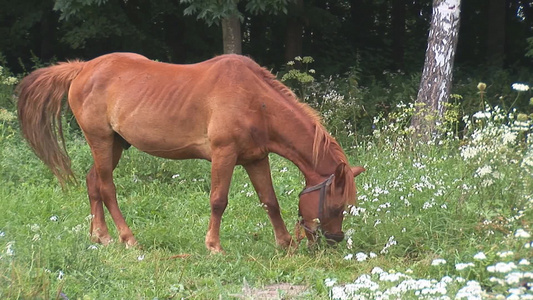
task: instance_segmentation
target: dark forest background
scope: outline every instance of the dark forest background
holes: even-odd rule
[[[175,63],[188,63],[200,61],[222,53],[222,32],[219,24],[196,18],[197,14],[185,15],[184,10],[190,5],[176,0],[143,1],[139,0],[78,0],[74,1],[32,0],[2,1],[0,12],[0,43],[1,63],[16,73],[33,66],[36,60],[44,62],[76,58],[89,59],[113,51],[128,51],[140,53],[150,58]],[[314,68],[322,74],[341,74],[356,65],[366,77],[378,77],[385,70],[401,70],[407,73],[420,72],[423,64],[432,5],[431,1],[413,0],[328,0],[272,1],[285,8],[275,12],[253,12],[246,7],[247,1],[238,2],[243,40],[242,52],[264,65],[276,69],[295,56],[304,55],[315,57]],[[456,68],[481,72],[491,72],[495,69],[517,70],[521,68],[532,68],[532,59],[526,55],[533,45],[527,39],[533,37],[533,2],[518,0],[467,0],[462,3],[460,34],[456,60]],[[68,5],[68,13],[59,9]]]

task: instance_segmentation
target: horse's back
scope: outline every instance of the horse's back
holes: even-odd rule
[[[212,148],[220,144],[237,143],[241,149],[249,143],[250,129],[262,133],[261,106],[257,100],[259,94],[264,88],[259,77],[255,74],[253,68],[261,68],[249,58],[236,55],[223,55],[200,63],[188,65],[176,65],[151,61],[140,55],[128,53],[116,53],[103,56],[90,61],[74,82],[69,95],[69,101],[76,117],[85,131],[91,131],[97,134],[111,134],[115,132],[122,136],[128,143],[141,150],[155,155],[171,158],[201,158],[210,159]]]

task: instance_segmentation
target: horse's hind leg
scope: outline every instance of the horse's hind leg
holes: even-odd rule
[[[113,170],[117,165],[123,151],[120,138],[115,135],[110,138],[94,137],[86,135],[88,141],[93,155],[94,164],[87,176],[87,185],[91,206],[91,211],[93,218],[91,225],[91,235],[93,240],[106,244],[111,240],[105,222],[102,202],[105,204],[113,219],[118,230],[120,241],[125,243],[128,246],[132,246],[137,243],[130,229],[127,225],[118,206],[115,187],[112,176]]]
[[[292,242],[291,236],[287,230],[284,222],[280,214],[280,207],[273,188],[268,157],[267,157],[259,161],[245,165],[244,166],[257,193],[260,200],[263,204],[273,226],[276,242],[280,246],[285,247],[289,247]]]
[[[90,201],[91,215],[92,217],[90,229],[91,240],[94,242],[103,244],[105,245],[111,242],[111,238],[108,232],[108,228],[105,221],[103,208],[103,204],[102,199],[100,195],[98,179],[94,165],[93,165],[86,177],[86,181],[88,193],[88,196]]]

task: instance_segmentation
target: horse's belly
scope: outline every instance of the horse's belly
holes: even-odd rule
[[[167,134],[168,135],[157,134],[156,131],[148,132],[144,133],[140,130],[133,132],[122,132],[118,129],[117,133],[128,143],[134,147],[146,153],[163,158],[176,159],[191,159],[195,158],[210,159],[210,148],[206,138],[200,137],[192,137],[184,136],[178,137]]]
[[[142,149],[138,149],[149,154],[152,155],[164,158],[173,159],[203,159],[210,160],[210,155],[209,150],[204,147],[200,147],[196,145],[194,146],[189,146],[171,149],[162,149],[158,150],[150,149],[146,150]]]

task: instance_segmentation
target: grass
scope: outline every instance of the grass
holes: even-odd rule
[[[344,224],[348,239],[336,247],[320,245],[312,250],[302,245],[292,255],[275,246],[272,228],[243,169],[237,166],[233,179],[228,207],[223,217],[221,241],[227,255],[210,255],[203,244],[209,215],[210,164],[203,161],[169,161],[148,156],[134,149],[126,151],[114,175],[121,209],[143,249],[127,249],[118,243],[102,246],[91,243],[88,235],[89,207],[83,177],[92,162],[87,145],[75,132],[69,133],[67,146],[80,182],[63,191],[46,167],[35,157],[19,136],[14,120],[1,121],[0,154],[0,299],[227,299],[254,298],[254,291],[278,284],[307,287],[297,295],[288,295],[287,290],[278,290],[278,296],[299,299],[344,299],[359,296],[370,298],[382,297],[408,278],[419,281],[420,286],[397,294],[402,298],[448,296],[453,298],[471,281],[478,282],[485,295],[514,295],[517,287],[524,297],[533,293],[506,278],[513,272],[501,273],[488,271],[499,262],[514,262],[521,280],[532,282],[531,266],[518,263],[533,260],[532,238],[516,235],[519,228],[531,234],[533,215],[533,170],[525,162],[532,148],[517,138],[513,144],[492,149],[503,143],[486,141],[483,150],[467,160],[464,156],[465,147],[476,145],[473,140],[449,138],[442,144],[413,144],[402,135],[385,129],[371,137],[359,138],[357,144],[345,138],[343,142],[352,163],[363,165],[369,170],[358,177],[359,209],[348,214]],[[297,219],[297,194],[303,186],[303,178],[293,164],[273,154],[271,160],[274,183],[287,227],[291,230]],[[431,291],[421,280],[433,280],[435,284],[449,277],[445,293]],[[112,234],[117,237],[111,219],[106,215]],[[473,259],[480,251],[487,257],[482,260]],[[473,263],[464,269],[457,269],[459,263]],[[435,259],[444,259],[446,263],[433,266]],[[356,288],[366,278],[366,287]],[[375,282],[379,287],[373,290],[369,282]],[[391,280],[393,275],[404,279]]]

